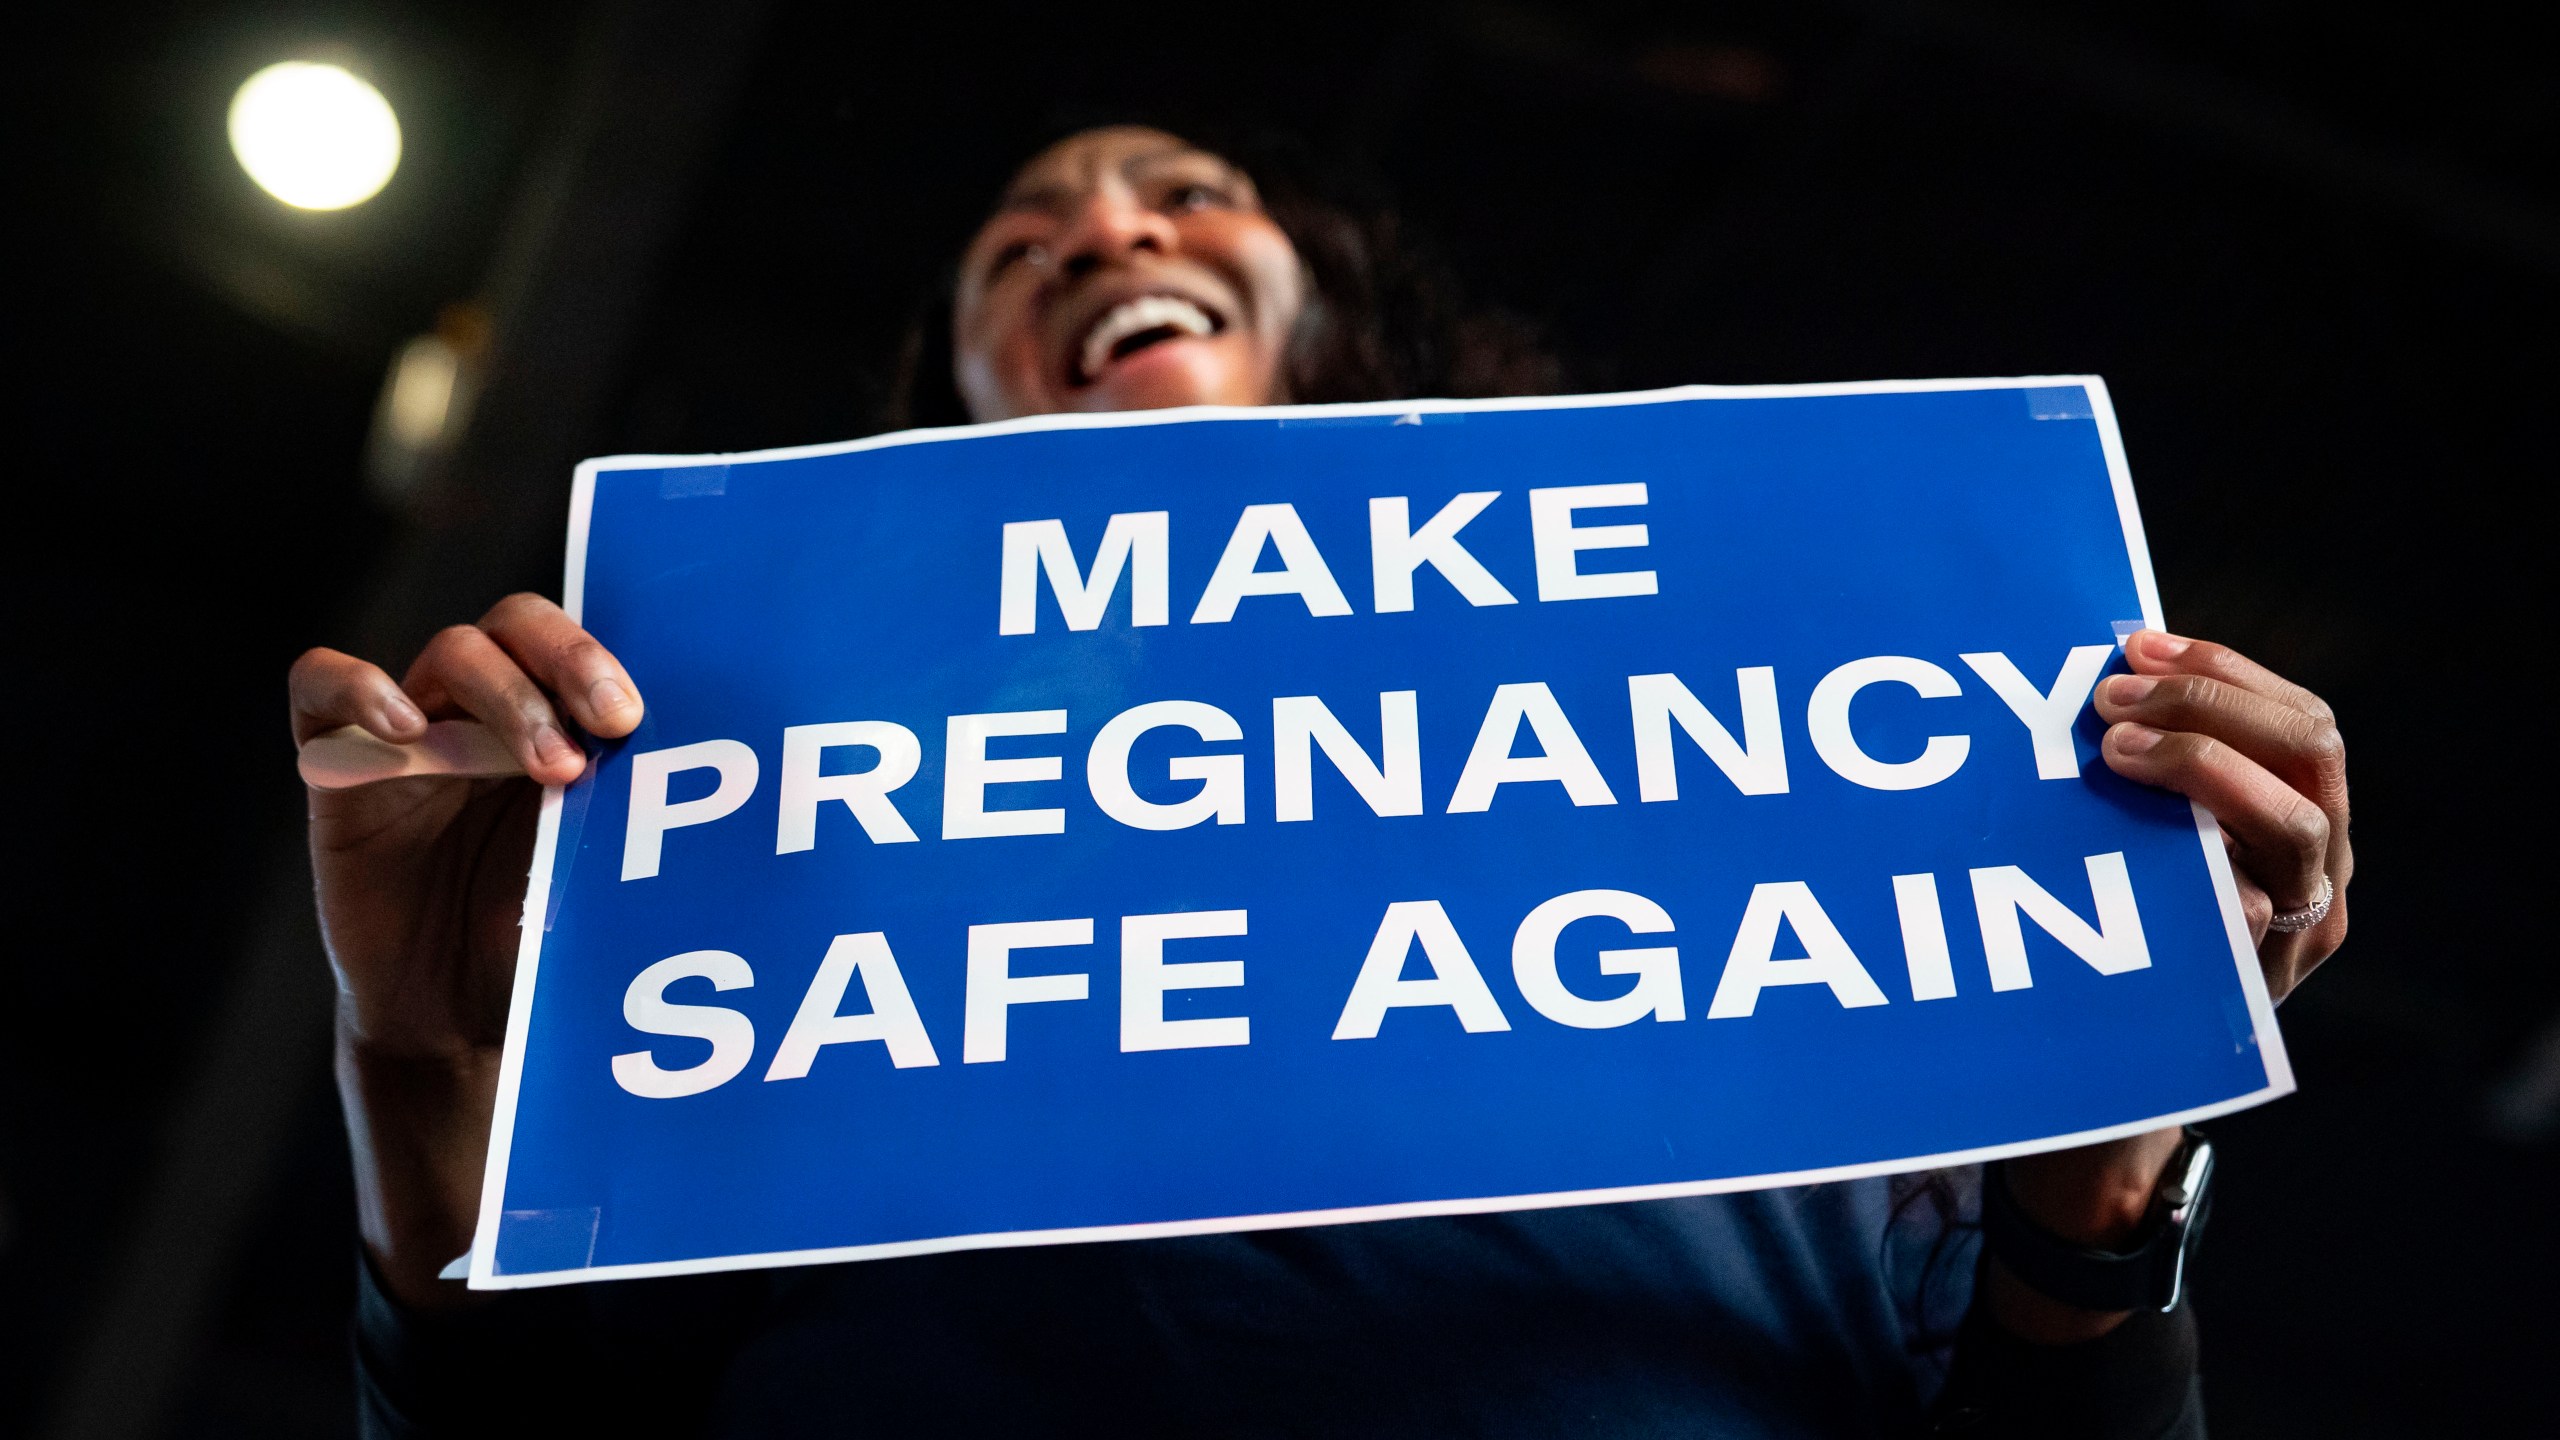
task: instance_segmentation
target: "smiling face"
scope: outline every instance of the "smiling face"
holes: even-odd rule
[[[982,421],[1056,412],[1132,410],[1194,404],[1260,405],[1284,400],[1283,361],[1306,296],[1303,266],[1287,235],[1264,212],[1250,179],[1227,162],[1166,133],[1135,127],[1111,127],[1071,136],[1026,163],[962,256],[953,316],[954,380],[973,417]]]

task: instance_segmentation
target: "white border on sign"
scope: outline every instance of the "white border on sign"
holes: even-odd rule
[[[496,1245],[542,942],[546,934],[564,791],[548,786],[540,815],[475,1238],[468,1260],[470,1289],[496,1290],[1065,1243],[1088,1243],[1665,1199],[1840,1181],[1976,1163],[2097,1143],[2232,1113],[2291,1093],[2296,1086],[2219,829],[2201,805],[2190,806],[2218,900],[2268,1083],[2258,1090],[2214,1104],[2056,1137],[1821,1169],[1689,1182],[1118,1225],[936,1237],[919,1240],[498,1275]],[[846,442],[727,454],[675,456],[627,455],[586,460],[577,466],[568,527],[562,602],[569,616],[582,622],[586,559],[597,476],[608,471],[717,466],[824,456],[1010,433],[1218,421],[1590,408],[1709,399],[1782,398],[1973,390],[2084,389],[2101,442],[2145,627],[2166,629],[2119,428],[2104,381],[2093,375],[2058,376],[1731,386],[1688,386],[1617,394],[1258,407],[1203,406],[1147,411],[1032,416],[999,422],[901,432]]]

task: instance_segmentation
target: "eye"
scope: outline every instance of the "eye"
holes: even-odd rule
[[[1232,208],[1235,203],[1231,195],[1212,185],[1196,182],[1182,182],[1171,186],[1166,193],[1163,208],[1174,213],[1186,213],[1215,208]]]
[[[991,279],[1002,274],[1011,267],[1029,257],[1036,247],[1029,241],[1020,241],[1008,245],[997,251],[987,264],[986,275]]]

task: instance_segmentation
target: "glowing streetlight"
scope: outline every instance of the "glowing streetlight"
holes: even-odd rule
[[[400,126],[390,106],[375,88],[336,65],[294,61],[269,65],[244,82],[232,101],[228,118],[228,138],[243,168],[262,189],[288,205],[311,210],[337,210],[361,203],[380,191],[397,168],[401,151]]]

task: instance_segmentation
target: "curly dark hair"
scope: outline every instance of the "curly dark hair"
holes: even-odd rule
[[[1251,176],[1271,219],[1291,238],[1311,283],[1285,359],[1286,399],[1297,403],[1550,394],[1563,388],[1563,368],[1520,317],[1496,308],[1472,305],[1438,251],[1411,232],[1374,178],[1352,162],[1320,155],[1304,142],[1269,131],[1208,138],[1198,127],[1155,125],[1219,155]],[[970,420],[954,383],[949,317],[957,270],[947,265],[910,323],[885,421],[892,428],[963,424]],[[1059,136],[1094,127],[1091,122],[1055,128]]]

